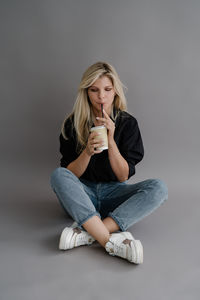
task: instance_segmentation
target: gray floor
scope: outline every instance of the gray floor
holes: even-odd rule
[[[0,288],[1,300],[22,299],[30,300],[35,299],[87,299],[123,299],[129,297],[133,299],[182,299],[199,299],[199,280],[200,276],[199,259],[199,245],[198,238],[199,232],[198,187],[193,186],[189,188],[186,184],[175,184],[173,180],[168,183],[169,191],[169,200],[152,214],[133,226],[129,229],[136,238],[142,241],[144,248],[144,264],[137,266],[119,258],[109,256],[97,242],[90,246],[84,246],[64,252],[58,250],[59,234],[65,226],[73,222],[66,216],[49,186],[48,178],[50,170],[36,172],[23,170],[18,176],[13,177],[11,188],[8,173],[4,173],[4,181],[2,201],[0,213],[1,227],[1,273]]]

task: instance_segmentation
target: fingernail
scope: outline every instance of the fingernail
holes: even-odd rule
[[[99,119],[99,117],[96,117],[96,119]]]

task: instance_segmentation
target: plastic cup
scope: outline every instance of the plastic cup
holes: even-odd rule
[[[91,128],[90,131],[92,132],[94,131],[100,133],[100,135],[96,136],[95,135],[95,140],[103,140],[104,145],[98,148],[95,149],[99,151],[101,150],[105,150],[108,149],[108,144],[107,129],[104,125],[101,126],[96,126]]]

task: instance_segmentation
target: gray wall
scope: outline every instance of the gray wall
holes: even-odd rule
[[[145,149],[145,159],[137,166],[137,178],[156,177],[163,178],[167,183],[197,181],[199,154],[199,140],[198,136],[200,64],[199,56],[200,44],[199,36],[200,20],[199,16],[200,2],[179,0],[171,1],[154,0],[126,1],[100,1],[96,2],[90,1],[1,1],[1,57],[1,163],[7,173],[9,168],[18,171],[23,168],[51,170],[59,164],[58,139],[61,124],[66,114],[71,111],[83,71],[91,64],[99,60],[105,60],[114,65],[122,81],[128,88],[126,94],[129,110],[138,120],[142,132]]]

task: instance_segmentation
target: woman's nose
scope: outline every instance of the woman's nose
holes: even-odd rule
[[[104,98],[104,92],[103,91],[99,91],[99,98]]]

